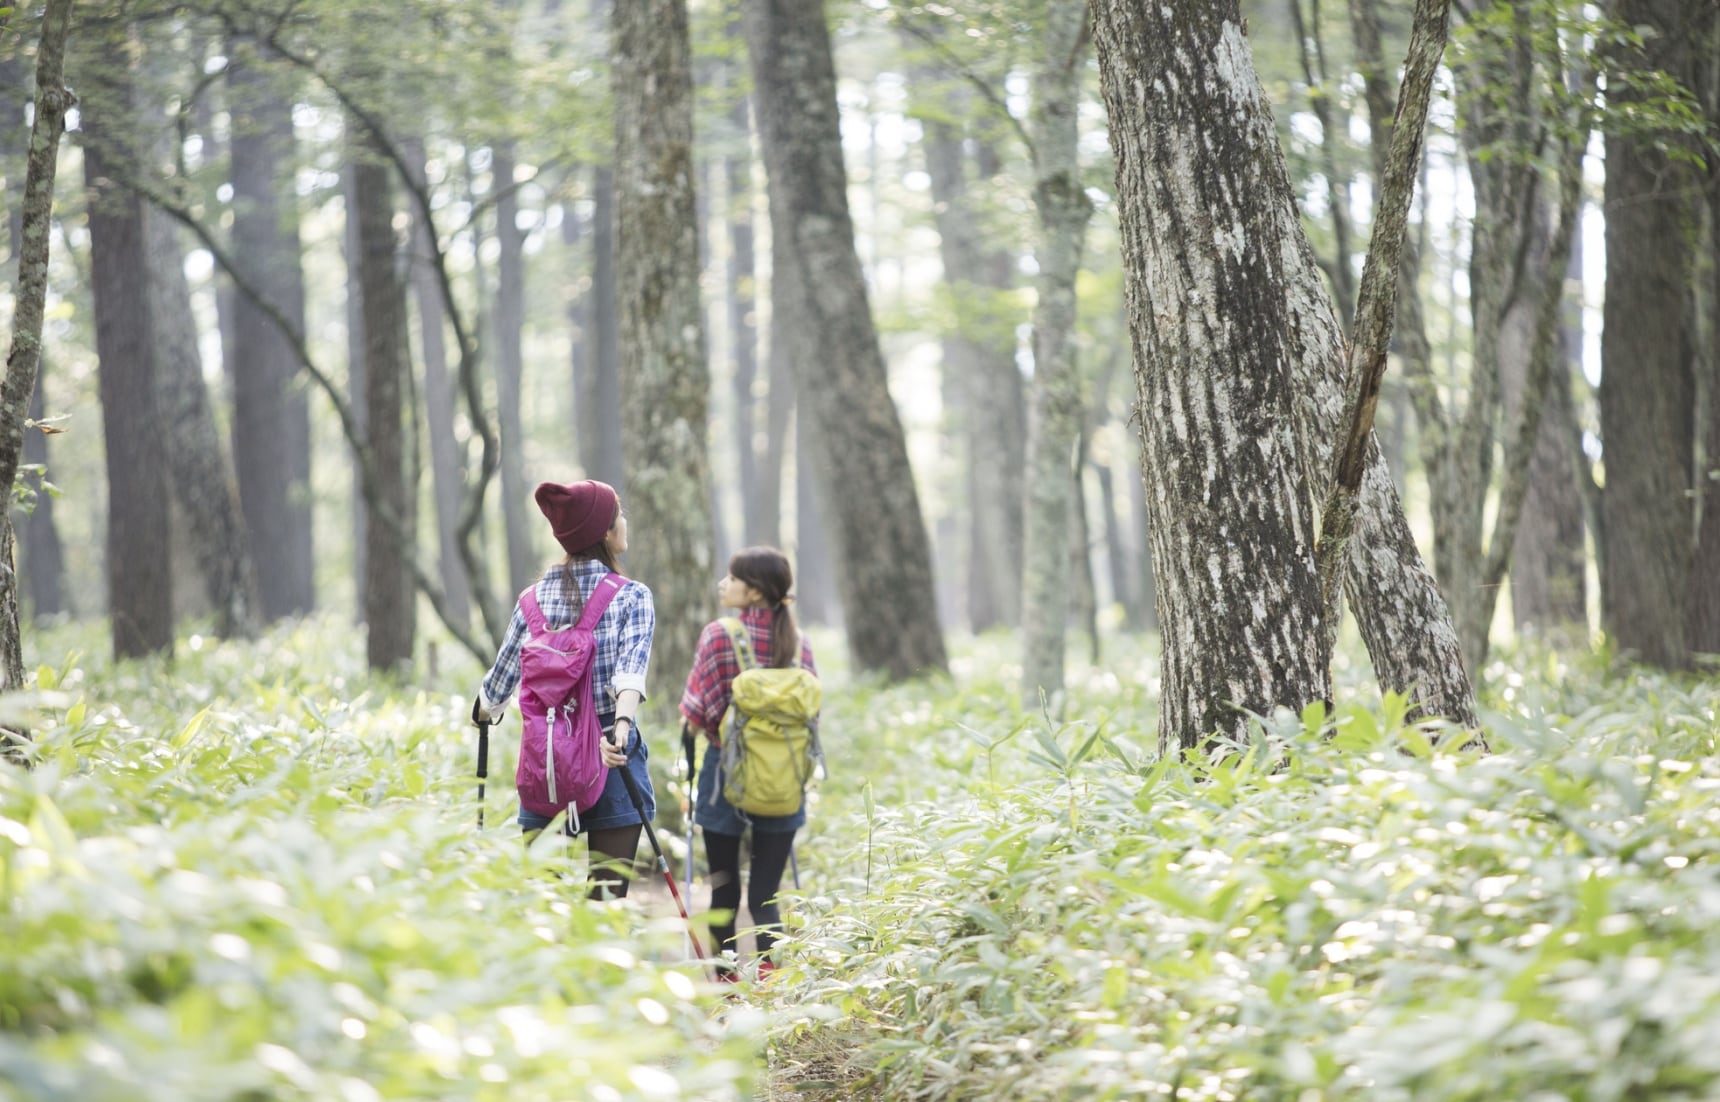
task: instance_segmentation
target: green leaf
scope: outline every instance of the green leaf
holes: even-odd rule
[[[172,746],[176,749],[183,749],[199,734],[204,725],[209,713],[207,706],[197,712],[193,717],[179,732],[172,741]]]

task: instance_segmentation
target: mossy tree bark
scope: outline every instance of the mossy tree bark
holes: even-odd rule
[[[688,18],[685,0],[620,0],[613,8],[611,52],[616,124],[617,287],[620,306],[619,338],[626,473],[625,506],[631,516],[632,572],[652,585],[657,619],[653,658],[655,694],[669,700],[690,667],[699,632],[709,616],[714,575],[707,427],[710,383],[699,284],[700,271],[692,147],[693,104]]]

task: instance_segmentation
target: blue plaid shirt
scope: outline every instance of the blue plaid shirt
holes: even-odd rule
[[[596,693],[599,717],[605,730],[613,725],[616,695],[631,688],[643,696],[655,623],[653,597],[645,584],[630,580],[617,592],[594,629],[597,646],[593,671],[593,686],[607,686],[609,691]],[[483,680],[480,693],[485,710],[496,716],[517,689],[520,678],[520,650],[529,636],[524,614],[517,604],[494,665]],[[537,602],[546,622],[555,630],[573,625],[576,618],[564,587],[563,571],[559,566],[551,568],[534,586]],[[607,569],[597,560],[579,560],[570,565],[583,599],[587,601],[604,575]]]

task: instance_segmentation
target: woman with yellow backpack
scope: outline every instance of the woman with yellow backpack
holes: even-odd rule
[[[817,758],[816,723],[822,700],[811,649],[799,631],[791,606],[792,571],[787,556],[774,547],[762,546],[738,551],[730,560],[728,573],[718,584],[719,605],[737,613],[709,623],[702,631],[680,706],[687,727],[704,733],[710,744],[697,780],[694,815],[703,830],[712,887],[711,910],[725,917],[710,924],[719,949],[738,958],[736,925],[741,897],[740,847],[748,828],[752,833],[752,858],[745,893],[755,932],[761,977],[775,967],[769,957],[781,919],[776,900],[797,830],[806,823],[803,790]],[[729,981],[739,975],[732,965],[718,974]]]

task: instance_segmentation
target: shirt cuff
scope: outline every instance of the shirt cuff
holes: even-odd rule
[[[498,701],[492,701],[481,688],[478,694],[479,700],[484,711],[494,718],[499,716],[506,707],[512,693]]]
[[[612,695],[618,698],[621,692],[630,690],[638,692],[642,700],[646,699],[645,675],[641,673],[620,672],[612,678]]]

